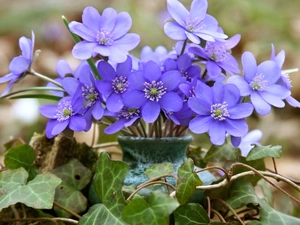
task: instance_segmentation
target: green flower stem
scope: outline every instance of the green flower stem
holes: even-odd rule
[[[61,88],[63,88],[61,84],[50,78],[46,76],[36,72],[35,71],[31,69],[29,72],[28,70],[28,74],[33,75],[40,78],[44,80],[52,83],[57,86]]]
[[[8,93],[8,94],[1,97],[0,98],[1,99],[7,98],[15,95],[21,93],[25,92],[38,91],[57,91],[64,92],[66,91],[60,88],[50,87],[31,87],[33,88],[29,88],[18,90],[14,92]]]
[[[96,66],[92,59],[90,57],[87,61],[91,68],[96,79],[101,80],[102,78],[98,71]],[[69,25],[69,21],[63,16],[62,15],[62,19],[67,29],[75,42],[76,43],[80,42],[81,40],[78,36],[71,32],[68,25]]]

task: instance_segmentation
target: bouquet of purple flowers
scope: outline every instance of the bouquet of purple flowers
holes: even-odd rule
[[[90,130],[92,123],[97,122],[107,125],[104,133],[111,134],[120,131],[127,135],[151,137],[163,137],[182,136],[189,130],[195,133],[208,133],[213,144],[222,145],[225,141],[226,136],[230,136],[233,144],[237,146],[248,131],[246,120],[255,110],[259,115],[267,115],[271,110],[271,106],[282,108],[286,103],[299,108],[300,103],[291,96],[291,82],[287,71],[281,70],[286,56],[283,50],[276,56],[273,44],[271,58],[258,65],[252,52],[245,52],[242,56],[242,70],[240,70],[236,59],[232,56],[231,51],[240,41],[241,36],[237,34],[230,38],[225,34],[215,18],[207,13],[207,0],[193,0],[189,12],[178,0],[167,0],[167,6],[171,19],[167,20],[164,26],[164,32],[169,38],[178,41],[170,52],[160,45],[154,52],[149,46],[143,48],[140,59],[128,53],[140,43],[139,35],[128,32],[132,24],[131,16],[126,12],[117,13],[113,8],[106,8],[101,15],[94,7],[86,7],[83,12],[82,22],[72,22],[67,25],[77,42],[72,51],[74,57],[83,60],[74,72],[64,60],[57,61],[57,71],[60,77],[54,80],[37,73],[31,67],[37,55],[34,51],[34,32],[31,40],[22,36],[19,41],[22,55],[14,58],[10,64],[10,73],[0,79],[1,83],[10,81],[2,96],[6,96],[13,84],[29,74],[35,75],[50,81],[48,86],[59,99],[57,105],[45,105],[40,108],[40,113],[49,119],[46,129],[47,138],[51,138],[62,132],[73,131],[77,132]]]

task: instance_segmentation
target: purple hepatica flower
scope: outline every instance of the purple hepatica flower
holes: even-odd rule
[[[271,105],[281,108],[285,106],[284,102],[282,100],[290,96],[290,92],[287,88],[280,85],[276,84],[281,76],[281,70],[279,66],[273,61],[266,61],[257,66],[256,61],[252,53],[246,51],[242,56],[242,63],[244,71],[244,77],[238,76],[233,76],[228,79],[227,83],[232,83],[236,85],[240,90],[242,96],[250,96],[251,102],[258,114],[263,115],[267,115],[271,110]]]
[[[215,41],[215,39],[222,39],[227,38],[227,36],[217,31],[218,27],[218,23],[216,19],[210,15],[206,14],[208,4],[206,0],[193,0],[191,7],[190,12],[177,0],[167,0],[167,5],[168,11],[172,17],[176,21],[168,22],[164,25],[164,30],[167,36],[174,40],[186,40],[187,38],[192,42],[198,44],[200,43],[200,38],[209,41]]]
[[[100,120],[104,113],[104,108],[102,104],[101,97],[100,93],[96,86],[96,81],[92,73],[88,64],[87,64],[81,68],[79,80],[75,78],[68,77],[63,79],[62,83],[64,88],[68,93],[70,95],[82,102],[82,108],[78,113],[83,114],[86,119],[86,126],[85,131],[89,130],[92,124],[92,117],[96,120]]]
[[[78,132],[83,131],[86,127],[86,121],[84,117],[78,113],[82,107],[82,102],[75,99],[70,96],[62,98],[57,105],[45,105],[40,107],[40,113],[44,116],[50,119],[47,124],[46,129],[46,134],[47,138],[51,138],[62,132],[68,128],[74,131]]]
[[[276,57],[274,45],[272,43],[272,47],[271,60],[272,60],[277,63],[278,66],[282,69],[285,59],[285,54],[284,50],[280,51]],[[285,71],[282,70],[281,72],[281,76],[277,83],[278,84],[283,86],[290,90],[292,87],[291,80],[289,74]],[[288,97],[284,99],[288,102],[287,103],[294,107],[300,107],[300,102],[291,96],[288,96]]]
[[[233,73],[241,73],[238,67],[238,63],[235,58],[231,54],[231,49],[237,45],[240,39],[240,35],[236,35],[231,38],[227,40],[218,41],[212,42],[206,42],[206,48],[196,47],[189,48],[189,52],[201,57],[206,60],[206,67],[209,77],[213,79],[217,78],[221,73],[223,68],[229,75],[233,75]]]
[[[158,118],[161,109],[166,111],[175,112],[179,111],[182,107],[182,99],[175,91],[179,85],[181,76],[179,70],[173,70],[162,73],[159,66],[154,61],[148,61],[144,66],[143,70],[133,72],[129,74],[128,79],[132,89],[127,92],[124,96],[124,102],[128,107],[133,108],[141,108],[141,114],[143,119],[148,123],[152,123]]]
[[[15,83],[21,79],[26,75],[26,72],[30,70],[31,65],[33,61],[33,56],[35,37],[33,30],[32,33],[32,37],[31,41],[29,38],[24,37],[24,36],[19,39],[19,45],[22,52],[22,55],[13,58],[9,66],[10,73],[0,78],[0,83],[2,83],[10,81],[7,88],[6,89],[2,94],[1,96],[3,96],[7,94],[11,89],[14,83]]]
[[[132,59],[128,56],[126,61],[122,63],[117,64],[116,70],[108,63],[104,61],[100,61],[98,64],[98,70],[101,75],[103,79],[96,82],[96,85],[99,91],[103,94],[106,101],[106,105],[108,110],[112,112],[117,112],[121,110],[124,106],[123,101],[123,96],[126,92],[129,86],[128,78],[128,74],[132,71]]]
[[[240,103],[240,94],[239,90],[235,85],[231,84],[224,85],[217,81],[212,88],[203,83],[199,82],[195,90],[196,97],[189,98],[188,105],[197,115],[191,120],[189,126],[190,130],[195,133],[202,133],[207,132],[209,133],[211,142],[216,145],[222,145],[225,141],[226,133],[235,137],[242,137],[247,133],[248,129],[247,123],[245,122],[245,118],[251,115],[253,111],[253,106],[249,103]]]
[[[118,119],[117,121],[106,128],[105,128],[104,132],[107,134],[111,134],[115,133],[119,131],[124,127],[127,127],[132,125],[136,120],[140,118],[141,110],[138,108],[131,108],[124,106],[117,114]]]
[[[192,60],[190,56],[187,54],[183,54],[185,55],[181,55],[176,61],[173,59],[169,59],[171,58],[166,59],[164,63],[164,69],[165,71],[174,70],[178,70],[181,74],[181,75],[184,79],[185,80],[190,82],[192,79],[197,78],[201,75],[200,74],[201,70],[199,66],[195,66],[192,64]]]
[[[72,51],[73,55],[78,59],[85,60],[98,54],[109,57],[109,60],[117,63],[125,61],[129,51],[136,47],[140,41],[140,37],[136,34],[130,33],[126,34],[131,27],[132,23],[130,15],[126,12],[117,13],[113,8],[107,8],[102,12],[102,17],[95,8],[89,6],[84,9],[82,17],[82,23],[73,21],[69,25],[70,30],[84,39],[84,40],[75,45]]]
[[[239,147],[241,151],[241,155],[245,158],[254,146],[254,144],[256,145],[260,145],[259,142],[262,137],[262,131],[261,131],[257,129],[255,130],[253,130],[248,133],[243,137],[242,138],[241,142],[238,147]]]

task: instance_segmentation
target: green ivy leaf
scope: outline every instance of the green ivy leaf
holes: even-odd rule
[[[300,219],[296,218],[280,212],[272,208],[264,199],[260,199],[256,194],[253,186],[249,182],[241,181],[235,181],[231,188],[230,198],[226,201],[231,207],[235,209],[240,208],[250,203],[256,203],[260,205],[260,213],[259,215],[261,224],[268,225],[278,225],[287,224],[300,225]]]
[[[80,191],[90,182],[92,175],[90,170],[82,165],[77,159],[72,159],[67,163],[50,171],[57,176],[62,179],[62,183],[56,188],[55,199],[57,202],[76,213],[82,212],[86,210],[87,204],[87,199]],[[65,211],[55,206],[54,209],[59,216],[64,217],[69,217],[72,215]]]
[[[22,203],[30,207],[38,209],[51,209],[53,204],[55,189],[61,182],[61,179],[52,174],[48,173],[42,174],[37,175],[33,180],[29,181],[26,186],[26,181],[28,177],[28,174],[25,169],[21,167],[21,168],[14,170],[7,170],[0,173],[0,211],[4,208],[17,203]]]
[[[96,165],[96,172],[93,179],[95,190],[101,201],[110,212],[116,216],[120,216],[125,204],[125,199],[123,195],[122,190],[123,182],[129,170],[129,165],[124,162],[120,161],[114,161],[110,159],[107,153],[103,152],[100,155]]]
[[[261,159],[268,158],[266,157],[280,158],[282,153],[282,147],[280,146],[270,146],[272,145],[264,146],[259,146],[255,145],[255,146],[249,153],[246,158],[247,161],[249,161]]]
[[[106,205],[100,204],[96,204],[92,206],[86,214],[82,216],[82,217],[79,221],[78,225],[94,225],[99,224],[118,225],[125,225],[127,224],[110,212],[111,211],[104,206]]]
[[[261,225],[263,224],[258,221],[254,220],[255,221],[251,221],[246,224],[247,225]]]
[[[158,225],[169,225],[169,217],[174,210],[179,206],[179,203],[174,199],[163,193],[158,191],[153,191],[149,198],[149,202],[141,198],[137,198],[132,200],[124,209],[122,215],[123,220],[131,224],[137,224]]]
[[[7,151],[5,155],[4,162],[6,168],[11,169],[17,169],[21,167],[22,167],[27,170],[29,174],[28,181],[33,179],[38,173],[39,175],[39,171],[33,164],[33,163],[35,159],[35,152],[33,148],[29,145],[27,144],[23,144],[12,148]]]
[[[192,159],[188,159],[179,167],[178,172],[178,177],[176,195],[178,201],[181,205],[185,204],[188,200],[194,193],[196,190],[196,186],[202,185],[203,184],[196,172],[194,170],[194,164]]]
[[[240,154],[240,150],[239,149],[234,147],[230,144],[227,142],[220,146],[212,145],[212,146],[209,150],[204,158],[205,161],[210,162],[217,162],[229,160],[230,161],[236,160],[237,156],[241,155]]]
[[[155,164],[146,169],[144,173],[148,176],[149,179],[151,179],[159,176],[166,175],[170,174],[174,172],[174,169],[172,164],[168,162],[163,162],[165,163]]]
[[[179,207],[174,213],[175,221],[175,225],[208,225],[210,221],[209,217],[208,217],[207,213],[201,205],[196,203],[190,203]]]

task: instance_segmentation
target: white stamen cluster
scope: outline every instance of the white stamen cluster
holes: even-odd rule
[[[122,76],[116,77],[116,78],[112,80],[112,87],[116,94],[117,93],[122,93],[126,91],[129,84],[127,78]]]
[[[96,40],[100,45],[112,45],[113,41],[113,38],[110,32],[105,29],[106,28],[101,28],[100,31],[97,31]]]
[[[66,101],[64,100],[60,102],[59,102],[56,110],[57,114],[56,112],[55,118],[60,122],[67,120],[73,115],[73,109],[70,101]]]
[[[94,86],[93,88],[93,85],[90,85],[84,84],[86,85],[82,86],[82,95],[84,98],[84,108],[88,108],[92,106],[96,101],[97,100],[99,99],[99,95]]]
[[[216,62],[221,62],[227,58],[231,53],[231,51],[227,49],[225,45],[216,44],[212,42],[207,42],[206,45],[205,50],[209,58]]]
[[[212,117],[217,120],[221,120],[220,121],[227,119],[225,118],[230,116],[230,115],[227,108],[228,106],[228,105],[225,101],[221,104],[222,103],[218,103],[211,105],[211,117]]]
[[[264,75],[260,73],[261,74],[257,74],[250,83],[251,88],[256,91],[264,91],[268,86],[268,81],[264,79]]]
[[[166,89],[168,88],[165,88],[162,81],[157,81],[159,82],[153,81],[151,83],[145,82],[144,85],[145,87],[143,91],[145,92],[145,94],[144,96],[149,99],[149,100],[158,102],[161,97],[166,93]]]

